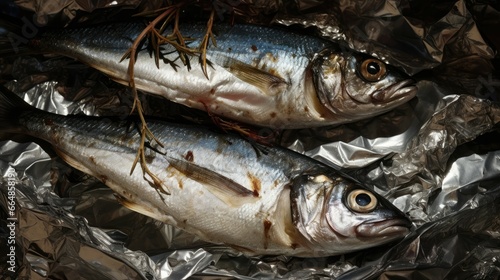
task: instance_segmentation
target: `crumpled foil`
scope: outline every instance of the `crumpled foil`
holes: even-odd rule
[[[379,117],[341,126],[285,131],[281,133],[280,144],[329,164],[346,168],[409,215],[417,229],[400,242],[345,255],[311,259],[277,256],[248,257],[224,247],[206,243],[193,236],[122,207],[115,200],[112,191],[92,177],[71,168],[54,155],[46,144],[8,135],[2,138],[12,139],[0,143],[0,169],[3,178],[0,190],[1,223],[0,232],[0,273],[6,279],[255,279],[272,278],[295,279],[500,279],[500,165],[499,120],[498,90],[500,82],[489,62],[496,54],[500,41],[496,31],[499,26],[498,5],[484,1],[374,1],[370,2],[336,1],[213,1],[215,7],[222,9],[221,16],[229,15],[233,8],[239,20],[260,24],[273,23],[315,30],[319,35],[380,58],[412,74],[417,73],[419,92],[414,100]],[[3,60],[0,72],[1,80],[33,106],[61,114],[113,115],[124,116],[130,112],[132,98],[129,90],[110,81],[101,74],[69,59],[23,56],[10,60]],[[14,1],[25,9],[35,11],[38,24],[72,23],[97,20],[103,13],[110,17],[157,9],[163,1],[131,1],[49,1],[45,4],[31,1]],[[165,117],[183,117],[200,122],[207,121],[207,115],[151,96],[142,96],[147,114]],[[11,235],[9,218],[15,218],[15,274],[8,270],[9,248],[4,245]],[[9,185],[15,184],[15,213],[9,213]],[[14,16],[21,11],[10,2],[9,14]]]

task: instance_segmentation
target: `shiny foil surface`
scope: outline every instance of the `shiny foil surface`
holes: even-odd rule
[[[96,179],[72,168],[59,159],[47,144],[14,135],[0,135],[0,170],[3,179],[0,191],[0,274],[3,279],[327,279],[499,279],[500,275],[500,112],[499,98],[500,80],[497,74],[499,38],[496,31],[500,28],[499,6],[492,1],[334,1],[221,1],[211,1],[222,21],[234,16],[236,21],[287,26],[296,29],[306,28],[317,35],[379,58],[413,75],[419,88],[416,98],[388,113],[368,120],[332,127],[279,131],[279,144],[331,165],[341,166],[391,201],[414,222],[413,232],[402,241],[350,254],[314,259],[277,256],[248,257],[224,247],[206,243],[177,229],[126,209],[117,202],[112,191]],[[14,58],[0,58],[0,81],[37,108],[61,114],[83,114],[97,116],[128,116],[133,102],[130,90],[111,81],[96,71],[70,59],[21,55]],[[72,24],[76,22],[97,21],[104,15],[111,17],[158,9],[165,1],[33,1],[4,2],[2,8],[14,17],[20,14],[20,8],[35,12],[35,19],[39,25]],[[182,118],[208,124],[211,120],[206,114],[179,106],[159,98],[142,95],[146,113],[165,118]],[[9,194],[6,187],[15,183],[15,213],[16,273],[9,272],[7,243],[9,235]],[[192,9],[206,12],[207,6],[201,1]],[[270,129],[256,129],[258,134],[269,135]]]

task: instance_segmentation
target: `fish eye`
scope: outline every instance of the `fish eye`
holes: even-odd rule
[[[348,194],[347,201],[349,208],[356,212],[364,213],[372,211],[376,207],[378,202],[376,197],[370,192],[366,190],[357,189],[352,191]]]
[[[378,81],[385,77],[386,73],[386,67],[384,63],[376,59],[370,58],[365,60],[361,63],[361,64],[359,68],[359,72],[363,79],[364,79],[369,82],[373,82]]]

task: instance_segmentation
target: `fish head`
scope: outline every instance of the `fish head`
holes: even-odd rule
[[[291,195],[293,223],[309,243],[309,247],[316,251],[318,255],[326,255],[363,249],[379,245],[402,238],[410,232],[411,223],[402,212],[381,196],[351,181],[341,177],[337,174],[328,175],[322,174],[300,176],[293,184]]]
[[[334,116],[341,116],[348,120],[353,120],[368,118],[388,111],[410,100],[416,95],[417,89],[413,80],[405,74],[377,59],[366,55],[347,52],[345,53],[327,49],[317,54],[312,63],[313,79],[317,95],[322,105],[326,107]]]

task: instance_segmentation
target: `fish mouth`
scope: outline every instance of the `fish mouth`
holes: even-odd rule
[[[404,100],[413,98],[416,94],[417,90],[417,86],[414,85],[415,81],[411,79],[406,79],[395,84],[378,91],[377,91],[371,95],[372,101],[375,103],[387,103],[396,101],[404,99]]]
[[[401,237],[405,236],[410,232],[411,222],[406,219],[393,219],[389,220],[380,221],[372,222],[367,222],[360,225],[356,228],[356,232],[357,236],[362,237]]]

